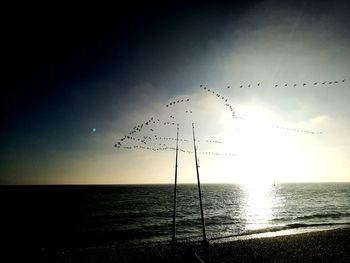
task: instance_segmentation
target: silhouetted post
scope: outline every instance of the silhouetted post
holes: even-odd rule
[[[177,129],[176,146],[176,154],[175,171],[175,177],[174,188],[174,192],[173,215],[173,219],[172,236],[172,245],[175,245],[176,239],[176,204],[177,186],[177,176],[178,158],[178,142],[179,130],[179,126],[177,123]]]
[[[196,149],[195,138],[194,127],[194,123],[192,123],[193,136],[194,148],[195,159],[197,176],[198,188],[200,205],[201,217],[202,226],[203,236],[203,245],[205,245],[205,247],[208,243],[207,242],[205,228],[205,223],[203,209],[201,191],[200,184],[199,169]]]

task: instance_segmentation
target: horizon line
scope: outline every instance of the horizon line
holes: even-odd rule
[[[116,186],[147,185],[174,185],[174,183],[98,183],[94,184],[90,183],[83,184],[85,183],[73,183],[69,184],[61,183],[59,184],[0,184],[0,187],[5,186]],[[315,183],[319,184],[336,183],[350,183],[350,181],[320,181],[322,182],[316,181],[310,181],[308,182],[279,182],[281,183],[276,182],[276,185],[281,184],[311,184]],[[223,185],[221,184],[234,185],[245,185],[248,183],[231,182],[233,183],[223,183],[217,182],[219,183],[201,183],[201,185],[213,185],[218,184]],[[178,185],[195,185],[198,183],[178,183]]]

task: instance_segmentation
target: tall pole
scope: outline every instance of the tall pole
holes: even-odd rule
[[[173,212],[173,218],[172,235],[172,244],[174,245],[176,241],[176,204],[177,186],[177,177],[178,159],[178,144],[179,128],[179,124],[177,124],[177,128],[176,147],[176,152],[175,171],[175,176],[174,189],[174,193]]]
[[[205,223],[203,209],[201,191],[200,184],[199,169],[196,149],[194,127],[194,123],[192,123],[193,136],[194,150],[196,167],[197,179],[198,187],[199,199],[200,205],[201,217],[203,236],[203,245],[207,245],[207,242],[205,228]]]

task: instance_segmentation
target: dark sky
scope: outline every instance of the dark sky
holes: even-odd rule
[[[246,7],[253,4],[245,1],[235,1],[231,4],[224,3],[216,4],[182,1],[161,3],[148,1],[118,6],[87,5],[53,5],[43,6],[39,5],[17,6],[4,8],[3,27],[2,25],[3,52],[2,56],[4,84],[6,95],[1,103],[3,107],[2,115],[22,96],[44,97],[54,92],[58,87],[62,90],[61,84],[71,85],[77,83],[104,78],[110,74],[117,60],[123,67],[119,74],[125,73],[121,77],[128,79],[127,74],[135,59],[135,53],[145,51],[151,52],[162,48],[163,43],[156,41],[164,35],[172,31],[185,30],[183,23],[197,23],[198,41],[205,39],[219,22],[232,12],[242,13]],[[228,7],[235,8],[228,12]],[[200,20],[204,18],[215,21]],[[140,57],[150,55],[143,53]],[[188,37],[185,31],[183,37]],[[205,27],[200,29],[199,24]],[[205,28],[210,24],[210,28]]]
[[[117,6],[89,5],[39,5],[15,6],[7,7],[3,25],[3,52],[2,56],[3,72],[3,96],[1,96],[1,117],[5,125],[21,125],[36,116],[41,120],[36,120],[41,127],[55,123],[72,111],[91,116],[96,109],[96,103],[90,108],[84,103],[91,103],[98,96],[101,100],[108,98],[110,90],[106,86],[101,90],[89,89],[89,83],[112,79],[118,81],[119,87],[113,87],[113,92],[119,92],[121,96],[126,95],[129,87],[138,82],[140,78],[149,79],[160,78],[154,74],[166,74],[172,71],[184,57],[206,48],[206,40],[217,35],[216,28],[231,12],[238,15],[255,2],[240,1],[215,3],[181,1],[161,3],[148,1]],[[166,69],[161,65],[167,64]]]
[[[2,124],[0,150],[2,176],[0,183],[38,183],[47,181],[42,179],[47,171],[57,168],[57,160],[82,156],[76,153],[100,151],[100,147],[91,146],[85,134],[95,127],[101,136],[109,137],[111,133],[122,134],[137,114],[135,109],[150,108],[154,103],[182,94],[191,94],[190,86],[199,85],[201,80],[227,84],[236,73],[243,79],[246,73],[234,64],[231,75],[226,72],[230,67],[217,62],[236,48],[248,48],[259,40],[262,34],[266,37],[261,44],[261,56],[270,45],[284,48],[286,52],[278,54],[271,71],[272,78],[285,77],[281,63],[285,57],[294,56],[286,44],[275,44],[281,41],[305,42],[310,48],[316,40],[318,50],[323,50],[323,35],[315,30],[325,27],[326,37],[331,36],[342,46],[349,41],[349,18],[346,14],[349,6],[346,1],[282,1],[220,1],[210,2],[196,1],[156,2],[148,1],[109,6],[91,4],[77,5],[42,5],[8,6],[3,8],[2,25],[2,75],[1,120]],[[271,76],[257,72],[258,64],[257,58],[249,67],[254,68],[253,78],[271,80]],[[338,70],[341,66],[337,66],[327,72],[335,78],[346,77],[347,70]],[[319,77],[327,68],[309,73]],[[238,60],[247,65],[245,58],[241,56]],[[217,79],[209,77],[208,73],[217,74]],[[33,173],[42,174],[35,180]],[[317,37],[311,39],[310,34],[316,33]],[[270,44],[267,40],[270,36],[274,40]],[[25,172],[29,173],[31,179],[26,178]],[[275,98],[263,97],[268,101]],[[299,65],[289,65],[294,69]],[[282,103],[287,106],[289,100]],[[66,167],[70,165],[59,164]]]

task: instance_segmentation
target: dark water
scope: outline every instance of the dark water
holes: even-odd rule
[[[135,245],[156,242],[168,242],[171,237],[173,198],[173,185],[141,185],[139,186],[22,186],[0,187],[0,196],[2,204],[1,221],[1,240],[11,245],[37,245],[46,247],[63,246],[86,246],[110,243],[117,245]],[[286,184],[251,187],[236,185],[203,185],[202,189],[208,239],[217,240],[224,236],[260,233],[277,233],[281,230],[292,232],[302,229],[321,229],[327,227],[337,227],[350,223],[350,183],[333,183],[331,184]],[[179,240],[200,239],[201,231],[198,195],[196,185],[180,185],[178,189],[177,224],[177,236]]]

